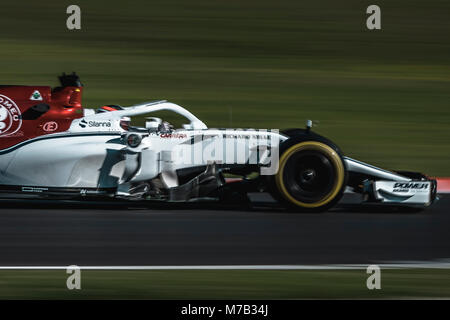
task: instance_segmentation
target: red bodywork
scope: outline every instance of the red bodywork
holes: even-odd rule
[[[81,103],[82,87],[71,86],[52,88],[48,86],[0,86],[0,149],[5,149],[26,140],[39,136],[51,133],[66,131],[70,127],[72,120],[83,117],[83,109]]]

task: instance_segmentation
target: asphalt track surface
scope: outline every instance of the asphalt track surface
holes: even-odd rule
[[[151,209],[136,205],[90,203],[86,204],[69,203],[27,202],[0,202],[0,266],[60,266],[76,264],[80,266],[181,265],[252,265],[374,263],[446,259],[450,258],[450,196],[440,196],[440,201],[424,211],[352,204],[354,195],[347,195],[342,203],[332,211],[320,214],[295,214],[286,212],[264,198],[257,198],[253,208],[238,207],[220,208],[213,204],[153,205]]]

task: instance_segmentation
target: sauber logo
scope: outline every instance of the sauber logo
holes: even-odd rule
[[[20,110],[13,100],[3,95],[0,95],[0,136],[2,137],[11,135],[17,132],[21,126],[22,123]]]

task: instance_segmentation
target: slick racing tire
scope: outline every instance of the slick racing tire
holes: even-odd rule
[[[325,211],[337,203],[341,198],[345,189],[347,181],[347,173],[344,161],[340,151],[333,143],[326,139],[317,135],[306,140],[291,138],[284,142],[280,147],[280,154],[278,172],[273,176],[272,185],[272,195],[288,208],[296,211],[305,212],[320,212]]]

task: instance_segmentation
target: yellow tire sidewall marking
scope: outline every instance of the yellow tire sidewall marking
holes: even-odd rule
[[[285,199],[298,206],[308,208],[316,208],[325,205],[334,199],[338,194],[344,184],[345,170],[343,163],[338,153],[329,146],[323,143],[314,141],[306,141],[294,145],[289,148],[281,155],[279,163],[279,169],[275,177],[277,188]],[[284,168],[287,161],[291,155],[299,151],[303,151],[304,150],[313,150],[323,152],[333,164],[336,171],[336,180],[331,191],[318,202],[312,203],[308,203],[302,202],[294,198],[288,191],[284,184],[283,179]]]

